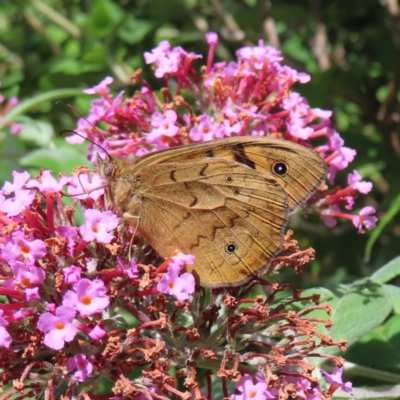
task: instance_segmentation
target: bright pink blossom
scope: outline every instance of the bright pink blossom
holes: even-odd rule
[[[240,394],[235,394],[231,396],[231,400],[264,400],[267,398],[265,394],[268,386],[265,382],[257,381],[255,384],[251,375],[245,373],[240,380],[236,384],[236,390],[240,392]]]
[[[158,138],[165,136],[172,137],[176,135],[179,131],[179,127],[175,125],[177,118],[177,113],[173,110],[167,110],[164,115],[159,113],[153,114],[152,119],[152,124],[155,128],[147,135],[146,139],[147,143],[152,143]]]
[[[73,308],[62,305],[56,309],[56,316],[48,312],[45,313],[40,316],[37,324],[37,328],[45,333],[44,342],[47,346],[55,350],[59,350],[64,347],[65,342],[71,342],[75,337],[77,333],[77,329],[73,322],[76,312]]]
[[[88,242],[95,240],[101,243],[105,244],[109,243],[113,240],[115,236],[109,233],[118,226],[118,217],[109,210],[102,212],[98,210],[94,209],[87,209],[84,214],[85,216],[85,224],[80,227],[79,230],[81,234],[83,239]]]
[[[0,212],[5,213],[9,217],[13,217],[19,215],[31,205],[34,199],[35,195],[33,191],[25,190],[15,190],[15,196],[11,198],[5,199],[4,196],[0,202]]]
[[[191,139],[194,141],[208,141],[212,140],[216,138],[220,138],[224,137],[225,133],[225,129],[223,124],[219,123],[214,123],[208,115],[204,114],[200,118],[198,124],[192,127],[189,134]]]
[[[64,294],[63,304],[77,310],[82,316],[89,316],[96,313],[101,312],[108,306],[110,302],[109,298],[106,294],[107,290],[102,280],[96,279],[91,281],[90,279],[83,278],[73,286],[74,291],[69,290]]]
[[[105,183],[101,176],[97,174],[92,175],[91,180],[88,173],[83,173],[73,177],[70,182],[68,189],[68,194],[72,196],[75,199],[84,200],[82,199],[90,198],[96,201],[100,196],[104,194],[104,187]]]
[[[103,96],[109,93],[110,89],[108,86],[109,85],[113,82],[114,78],[109,76],[108,76],[102,80],[99,84],[91,88],[83,90],[84,93],[89,94],[98,94],[102,96]]]
[[[352,383],[350,382],[346,382],[344,383],[342,378],[343,372],[343,367],[335,367],[333,370],[332,374],[330,374],[323,370],[321,370],[321,372],[324,376],[327,382],[332,387],[328,389],[332,393],[340,387],[343,391],[348,393],[352,393]]]
[[[44,270],[41,268],[36,267],[32,265],[29,266],[19,261],[14,261],[11,266],[11,269],[15,277],[5,281],[5,287],[10,288],[31,288],[35,286],[44,282],[46,276]]]
[[[35,287],[31,288],[26,288],[25,291],[26,299],[28,302],[37,300],[41,300],[40,294],[39,291],[39,287]]]
[[[362,231],[363,226],[367,229],[369,230],[375,227],[378,220],[377,216],[372,215],[377,211],[373,208],[374,207],[368,206],[360,210],[359,214],[356,217],[355,215],[352,221],[354,226],[357,228],[359,233]]]
[[[76,380],[83,383],[86,379],[92,375],[93,367],[92,363],[88,361],[86,355],[82,354],[78,354],[73,357],[68,358],[66,365],[68,371],[70,372],[76,370],[73,376]]]
[[[90,338],[97,341],[101,339],[105,336],[107,332],[101,328],[97,325],[96,325],[88,334]]]
[[[63,268],[62,271],[64,275],[65,283],[68,284],[74,284],[78,282],[81,278],[81,268],[80,268],[73,265],[72,266]]]
[[[3,187],[0,191],[1,194],[9,195],[15,192],[24,188],[26,183],[30,178],[30,174],[26,171],[20,173],[16,171],[12,172],[13,179],[13,183],[6,181]]]
[[[366,194],[370,192],[372,188],[372,182],[362,181],[361,180],[362,178],[358,171],[354,170],[353,173],[348,174],[348,185],[350,186],[361,193]]]
[[[35,188],[44,193],[52,193],[61,192],[64,186],[71,182],[71,178],[67,177],[63,177],[58,180],[52,176],[51,171],[47,170],[42,170],[39,179],[31,179],[26,185],[26,187],[31,188]]]
[[[35,261],[45,256],[47,252],[46,246],[43,241],[39,239],[31,240],[27,239],[22,231],[17,231],[12,234],[12,238],[8,242],[3,249],[2,256],[3,254],[3,259],[11,265],[18,260],[24,260],[27,264],[31,265],[35,263]]]
[[[179,300],[186,300],[190,297],[188,296],[193,293],[195,289],[195,280],[193,275],[189,273],[185,273],[179,276],[181,270],[180,266],[174,263],[170,263],[166,274],[162,277],[157,285],[157,288],[160,292],[174,296]]]

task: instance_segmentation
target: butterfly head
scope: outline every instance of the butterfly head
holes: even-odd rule
[[[99,175],[103,178],[107,180],[110,180],[114,177],[116,169],[115,163],[113,159],[111,158],[105,160],[101,158],[102,157],[98,154],[97,153],[98,171]]]

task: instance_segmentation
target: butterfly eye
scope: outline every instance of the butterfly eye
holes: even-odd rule
[[[238,247],[237,247],[236,243],[235,243],[231,242],[233,243],[228,243],[225,248],[227,253],[232,254],[236,251]]]
[[[288,168],[286,164],[282,162],[277,162],[273,164],[272,169],[274,173],[280,176],[283,176],[287,174]]]
[[[227,182],[232,182],[233,180],[234,179],[230,176],[227,176],[226,179]]]
[[[105,177],[111,177],[113,173],[114,169],[114,165],[110,163],[104,166],[104,170],[103,172]]]

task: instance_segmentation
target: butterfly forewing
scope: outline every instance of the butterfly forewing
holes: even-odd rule
[[[178,161],[191,160],[204,157],[215,158],[221,158],[239,163],[257,171],[270,173],[284,189],[288,195],[289,213],[293,212],[310,197],[321,184],[325,178],[326,172],[326,165],[322,158],[315,152],[299,144],[289,141],[264,137],[236,137],[200,143],[165,150],[147,155],[137,160],[137,169],[147,165]]]

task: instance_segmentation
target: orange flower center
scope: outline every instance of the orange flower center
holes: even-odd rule
[[[31,281],[28,279],[30,278],[24,277],[21,281],[22,286],[28,288],[26,287],[30,287],[31,285]]]
[[[206,127],[207,128],[203,128],[203,133],[204,133],[206,134],[210,132],[210,129]]]
[[[81,303],[82,303],[87,306],[88,305],[90,305],[92,301],[92,299],[88,296],[83,296],[81,299]]]
[[[254,398],[255,397],[257,393],[254,391],[253,391],[249,393],[249,398]]]
[[[65,326],[65,324],[63,322],[59,321],[55,324],[56,329],[61,330],[63,330]]]
[[[174,282],[172,281],[171,280],[168,284],[171,289],[175,288],[174,287]]]
[[[92,231],[95,233],[98,233],[99,230],[97,226],[93,226],[95,227],[92,227]]]
[[[29,254],[30,252],[30,248],[28,246],[24,245],[25,246],[21,246],[21,252],[25,255]]]

